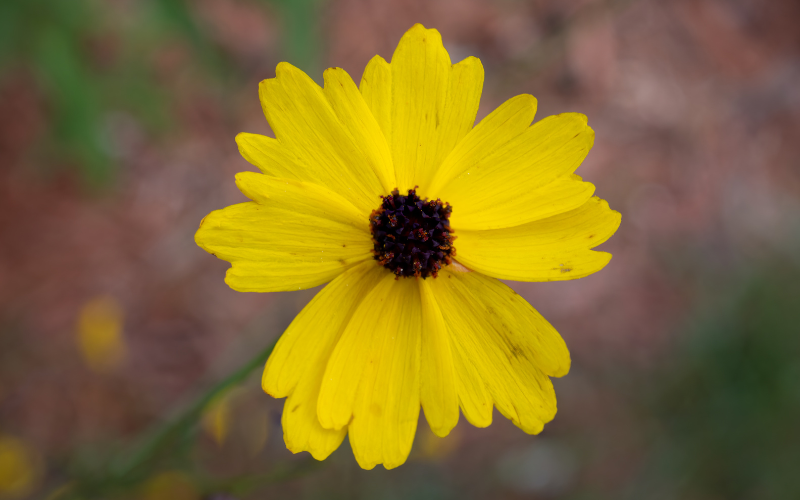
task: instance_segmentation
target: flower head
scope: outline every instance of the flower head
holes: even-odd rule
[[[31,492],[39,475],[40,459],[34,450],[23,441],[14,437],[4,435],[0,435],[0,498],[19,498],[23,497]]]
[[[348,434],[358,464],[368,469],[382,463],[387,469],[403,464],[410,452],[421,408],[433,432],[444,437],[457,423],[460,411],[475,427],[489,426],[493,407],[527,433],[538,433],[556,414],[556,399],[550,379],[569,372],[569,352],[557,331],[523,299],[498,280],[541,281],[576,279],[601,270],[612,256],[591,250],[615,233],[621,216],[593,194],[595,187],[573,174],[593,145],[594,135],[584,115],[568,113],[546,118],[531,126],[537,102],[530,94],[511,98],[473,127],[483,83],[483,66],[474,56],[452,65],[438,32],[416,24],[403,36],[389,64],[378,55],[369,62],[358,87],[342,68],[324,71],[324,89],[287,62],[278,65],[275,78],[260,83],[261,106],[277,138],[248,134],[236,136],[242,155],[263,172],[237,174],[236,183],[250,201],[210,213],[202,222],[195,239],[202,248],[232,264],[225,281],[235,290],[264,292],[297,290],[328,283],[301,312],[281,337],[263,373],[263,389],[274,397],[286,398],[282,420],[286,445],[293,452],[308,451],[320,461],[334,451]]]

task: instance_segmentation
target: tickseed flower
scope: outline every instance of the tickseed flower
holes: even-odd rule
[[[523,94],[505,102],[473,128],[483,83],[483,67],[474,56],[453,65],[437,31],[416,24],[402,38],[389,64],[378,55],[369,62],[358,87],[341,67],[324,71],[324,89],[291,64],[279,63],[275,78],[262,81],[259,88],[263,110],[277,138],[244,133],[236,137],[242,155],[263,173],[238,173],[236,184],[251,201],[212,212],[202,222],[195,239],[203,249],[232,264],[225,279],[234,290],[260,292],[299,290],[328,283],[299,314],[280,339],[265,368],[261,385],[272,396],[286,399],[282,420],[286,445],[293,452],[308,451],[319,461],[331,454],[348,434],[356,460],[364,468],[400,466],[410,453],[421,406],[433,433],[445,437],[457,423],[460,411],[470,423],[481,428],[491,424],[493,407],[527,433],[538,434],[557,411],[551,378],[566,375],[571,361],[561,336],[536,310],[499,280],[548,281],[581,278],[602,269],[612,256],[591,250],[614,234],[621,216],[593,194],[595,187],[573,174],[593,144],[594,134],[584,115],[571,113],[548,117],[531,126],[536,108],[536,98]]]
[[[0,434],[0,498],[20,498],[30,493],[34,486],[39,472],[39,459],[34,450],[23,441],[13,437]]]
[[[110,296],[99,296],[90,300],[83,305],[80,311],[77,323],[77,342],[84,361],[88,367],[97,372],[112,372],[121,366],[125,359],[126,345],[123,335],[123,311],[120,303]]]

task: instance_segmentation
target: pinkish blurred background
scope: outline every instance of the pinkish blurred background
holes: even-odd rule
[[[0,7],[0,498],[305,499],[800,499],[800,125],[800,4],[791,0],[327,0],[114,0],[5,0]],[[291,61],[320,82],[324,67],[342,66],[356,81],[374,53],[389,59],[398,40],[416,21],[439,30],[454,62],[472,54],[482,60],[487,74],[478,119],[515,94],[531,93],[539,99],[538,118],[563,112],[584,112],[597,135],[594,148],[578,172],[624,217],[618,233],[601,248],[615,255],[604,271],[574,282],[511,284],[561,332],[573,354],[572,373],[555,382],[560,412],[539,436],[527,436],[497,414],[493,426],[479,430],[462,421],[448,439],[434,438],[422,421],[409,463],[395,470],[360,471],[347,444],[321,465],[284,449],[280,426],[281,404],[260,392],[259,372],[209,407],[201,421],[132,478],[115,478],[108,467],[152,429],[276,338],[316,290],[279,294],[242,294],[222,282],[227,265],[196,247],[192,237],[203,215],[244,199],[233,183],[234,173],[255,168],[240,157],[233,137],[240,131],[271,134],[258,102],[257,82],[272,77],[278,61]]]

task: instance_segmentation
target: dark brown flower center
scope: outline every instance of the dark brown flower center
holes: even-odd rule
[[[371,214],[370,221],[374,247],[374,257],[381,265],[390,270],[398,277],[437,277],[439,269],[450,263],[456,252],[452,244],[455,238],[450,227],[449,220],[452,209],[450,205],[439,200],[422,200],[416,193],[416,189],[409,189],[407,195],[401,195],[396,188],[389,196],[382,196],[381,206]]]

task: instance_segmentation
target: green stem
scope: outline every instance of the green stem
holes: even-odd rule
[[[213,399],[230,388],[245,381],[256,369],[264,365],[275,346],[275,341],[268,346],[230,375],[216,384],[169,422],[151,431],[129,456],[129,458],[116,465],[112,465],[109,476],[118,482],[134,479],[138,471],[155,460],[166,448],[174,443],[175,439],[191,428],[201,417],[204,410]]]

